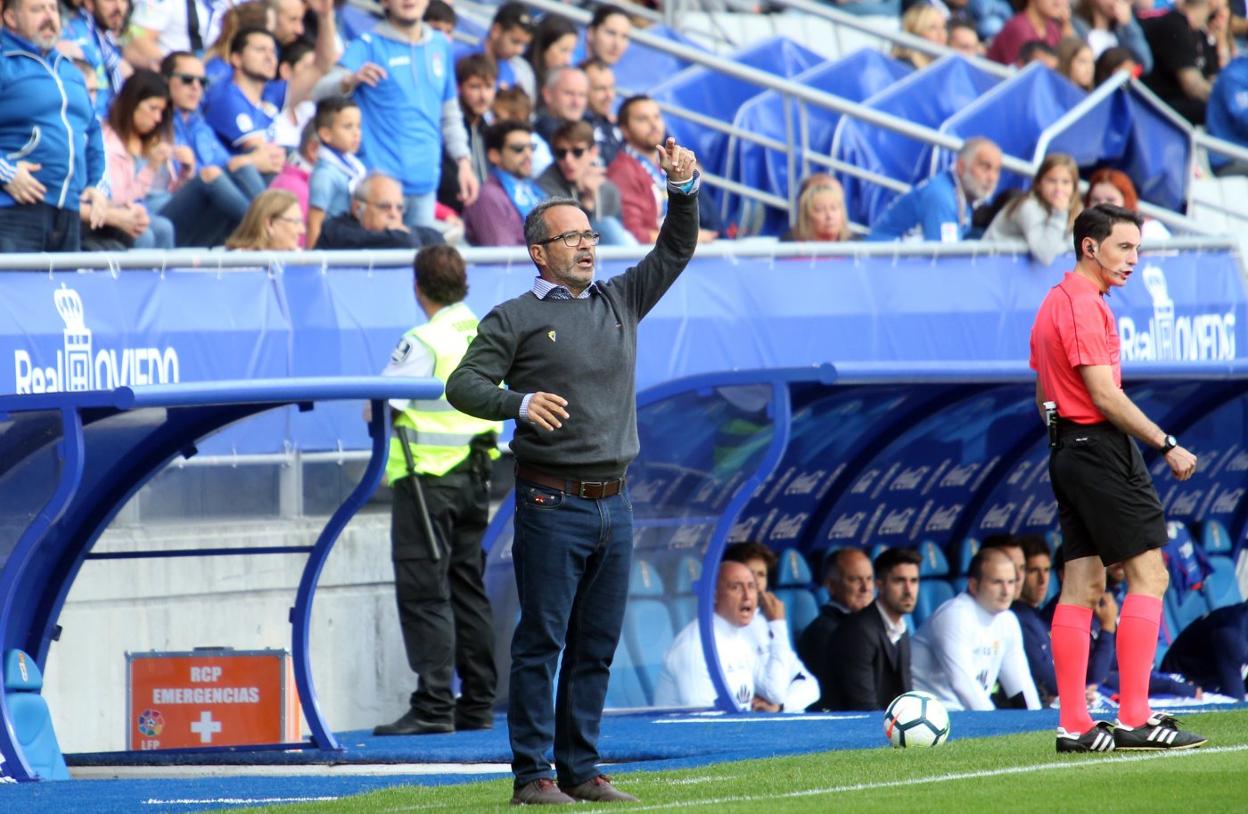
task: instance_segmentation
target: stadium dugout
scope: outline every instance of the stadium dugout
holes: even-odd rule
[[[0,498],[4,520],[0,527],[0,652],[3,656],[4,691],[0,696],[0,755],[4,777],[21,781],[68,778],[47,707],[38,693],[50,646],[59,636],[58,617],[81,566],[89,559],[114,558],[299,555],[307,557],[290,616],[295,684],[312,737],[309,742],[276,744],[267,748],[337,750],[338,744],[322,717],[309,663],[309,627],[313,599],[321,569],[342,529],[380,483],[388,448],[388,398],[432,399],[441,393],[441,383],[434,379],[336,378],[205,382],[38,394],[0,396]],[[312,546],[255,547],[209,547],[92,554],[93,545],[115,516],[139,489],[176,457],[191,458],[204,438],[235,422],[273,410],[292,406],[305,413],[324,401],[367,401],[371,406],[371,457],[363,478],[330,519]]]

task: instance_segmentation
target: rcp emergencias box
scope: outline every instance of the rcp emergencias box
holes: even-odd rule
[[[127,749],[141,750],[286,743],[299,740],[300,712],[290,656],[285,650],[238,651],[227,649],[199,649],[189,652],[157,652],[127,653]]]

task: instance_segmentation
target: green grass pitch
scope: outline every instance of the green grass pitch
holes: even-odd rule
[[[1086,811],[1098,814],[1154,812],[1248,812],[1248,710],[1184,716],[1184,726],[1211,739],[1205,748],[1178,753],[1137,752],[1102,755],[1056,755],[1052,733],[1045,732],[977,739],[955,739],[935,749],[839,751],[720,764],[671,772],[631,772],[622,767],[613,773],[613,783],[640,798],[641,804],[601,806],[606,809],[640,811],[687,810],[721,814],[728,812],[823,812],[836,809],[862,814],[907,811],[939,811],[959,814],[1036,812],[1040,814]],[[284,814],[330,814],[509,811],[510,779],[440,787],[404,786],[331,802],[251,809]]]

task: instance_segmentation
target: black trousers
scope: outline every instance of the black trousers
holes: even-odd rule
[[[411,696],[411,706],[420,719],[433,722],[483,723],[492,719],[497,677],[493,653],[492,615],[483,582],[484,555],[480,544],[488,522],[488,472],[472,454],[463,464],[441,477],[420,476],[421,483],[441,555],[435,563],[424,530],[411,476],[393,483],[392,543],[398,611],[409,665],[419,676],[419,687]],[[454,670],[460,675],[461,695],[456,703],[451,687]]]

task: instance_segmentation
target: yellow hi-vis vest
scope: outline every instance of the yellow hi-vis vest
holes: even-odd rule
[[[502,423],[475,418],[453,409],[444,394],[437,399],[412,401],[394,420],[395,426],[407,426],[416,473],[437,476],[443,475],[463,461],[470,453],[469,443],[476,436],[487,432],[502,433]],[[444,384],[461,361],[477,332],[478,319],[468,307],[461,302],[441,309],[426,323],[404,334],[423,343],[434,354],[435,362],[433,375]],[[391,437],[386,472],[388,482],[393,483],[409,474],[398,433],[394,432]]]

